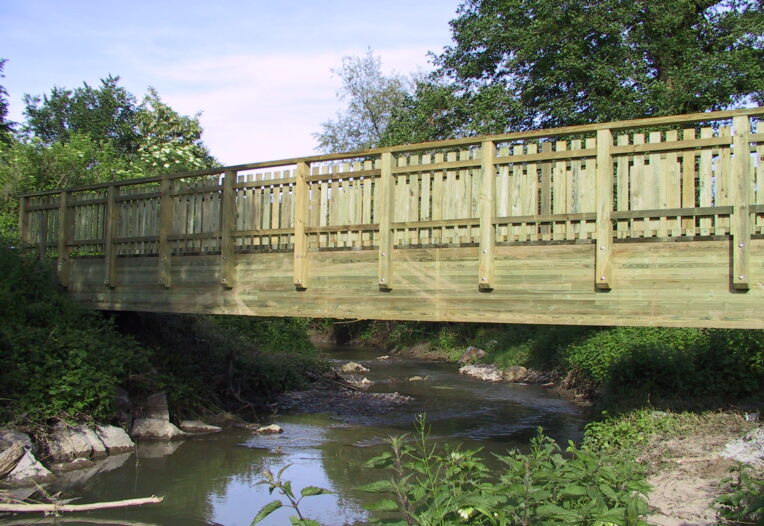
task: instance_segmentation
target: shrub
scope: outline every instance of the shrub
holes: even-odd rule
[[[50,269],[36,260],[33,255],[6,244],[0,244],[0,311],[4,314],[0,318],[0,406],[5,420],[20,415],[31,421],[39,421],[56,416],[72,417],[84,413],[95,418],[107,418],[111,415],[116,386],[126,381],[130,373],[145,367],[147,354],[133,339],[124,337],[117,332],[109,319],[74,303],[55,285]]]
[[[369,460],[367,467],[388,470],[392,476],[358,489],[383,496],[368,509],[383,513],[378,522],[392,524],[454,525],[459,524],[490,525],[571,524],[585,525],[594,524],[635,525],[646,524],[640,518],[648,512],[644,495],[648,489],[640,469],[632,462],[621,459],[617,461],[589,450],[578,449],[571,443],[564,453],[555,442],[541,433],[531,441],[529,453],[513,451],[498,458],[503,467],[497,472],[488,468],[477,452],[457,449],[442,449],[429,442],[423,419],[419,419],[412,446],[407,436],[390,438],[391,451]]]

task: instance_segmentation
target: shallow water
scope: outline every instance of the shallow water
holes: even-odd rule
[[[327,525],[355,524],[368,517],[362,506],[366,496],[353,488],[380,477],[381,473],[361,467],[367,459],[384,451],[386,437],[411,432],[417,415],[425,413],[433,439],[498,453],[517,447],[524,448],[539,426],[558,441],[580,440],[586,417],[577,406],[538,386],[488,383],[458,375],[456,365],[396,358],[377,362],[378,351],[350,348],[327,349],[329,357],[339,362],[358,361],[371,369],[365,376],[375,382],[370,391],[387,392],[394,391],[415,397],[411,403],[385,414],[348,416],[285,414],[275,416],[272,421],[285,429],[282,435],[258,436],[242,429],[173,443],[139,443],[136,453],[113,459],[112,465],[86,480],[87,474],[75,472],[63,493],[79,496],[79,503],[115,500],[160,495],[165,497],[163,504],[78,515],[77,521],[66,520],[66,524],[214,525],[247,526],[260,508],[278,495],[270,496],[266,485],[258,485],[265,467],[275,471],[290,463],[285,475],[297,490],[311,484],[331,489],[337,493],[309,498],[300,506],[305,515]],[[289,509],[280,509],[260,524],[268,525],[289,524]],[[407,382],[408,378],[416,375],[428,378],[425,382]]]

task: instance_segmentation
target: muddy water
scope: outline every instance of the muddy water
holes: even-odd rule
[[[103,471],[87,480],[76,481],[64,492],[83,497],[78,502],[106,501],[157,495],[166,497],[161,505],[79,515],[83,522],[66,522],[70,524],[213,525],[248,525],[261,506],[275,498],[268,495],[267,486],[257,484],[264,468],[276,470],[291,463],[285,474],[297,490],[307,485],[316,485],[332,489],[336,494],[308,498],[301,507],[306,515],[327,525],[360,524],[367,516],[362,506],[365,496],[353,488],[379,477],[379,473],[361,467],[367,459],[383,451],[385,437],[412,431],[415,417],[423,412],[432,428],[431,436],[439,440],[500,453],[515,447],[524,447],[539,425],[559,441],[580,440],[585,417],[576,406],[537,386],[486,383],[458,375],[456,365],[394,358],[388,361],[377,361],[378,352],[358,349],[329,349],[329,356],[340,363],[350,360],[361,362],[371,369],[365,376],[375,383],[371,390],[382,392],[396,391],[414,397],[412,402],[385,414],[311,415],[293,413],[276,415],[272,420],[286,430],[282,435],[257,437],[242,429],[171,444],[139,444],[137,452],[114,460],[119,467]],[[261,524],[273,525],[289,524],[289,510],[281,509]],[[424,382],[408,382],[408,378],[416,375],[428,378]]]

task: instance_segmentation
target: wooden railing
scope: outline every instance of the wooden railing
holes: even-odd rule
[[[315,250],[378,250],[378,286],[382,291],[394,288],[392,250],[419,247],[479,246],[478,289],[490,291],[495,287],[494,252],[496,246],[521,244],[596,243],[593,283],[599,290],[612,288],[611,267],[613,244],[634,240],[670,241],[733,238],[733,288],[748,289],[750,237],[764,235],[764,132],[758,127],[764,108],[643,119],[462,139],[258,163],[28,194],[20,197],[20,232],[23,243],[37,246],[41,257],[56,257],[61,284],[67,285],[73,257],[105,257],[104,285],[117,287],[116,267],[134,256],[158,257],[160,285],[170,289],[172,257],[195,253],[220,256],[220,284],[227,288],[234,287],[236,254],[281,251],[294,252],[294,285],[299,291],[310,287],[307,262]]]

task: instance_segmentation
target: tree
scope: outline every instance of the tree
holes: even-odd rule
[[[26,96],[24,132],[4,144],[0,141],[0,236],[13,234],[17,220],[15,196],[20,193],[109,181],[158,175],[163,173],[191,171],[212,167],[217,163],[202,141],[202,129],[197,116],[180,115],[162,101],[156,91],[150,87],[140,106],[136,102],[136,97],[118,85],[119,77],[108,76],[97,89],[86,84],[74,91],[54,87],[49,96],[39,97]]]
[[[27,134],[37,138],[44,144],[49,146],[57,142],[68,142],[74,133],[85,134],[95,141],[110,140],[117,150],[124,155],[137,152],[138,132],[136,128],[135,117],[138,110],[135,97],[123,87],[118,85],[120,77],[110,75],[101,81],[100,87],[95,88],[84,82],[82,87],[71,90],[55,86],[49,95],[38,96],[24,95],[26,122],[24,128]]]
[[[394,111],[403,105],[406,96],[411,90],[411,81],[397,73],[386,77],[381,70],[381,60],[369,49],[365,56],[347,56],[342,59],[342,67],[331,71],[340,77],[343,83],[337,94],[339,99],[347,102],[346,108],[337,114],[337,119],[322,123],[322,131],[313,135],[318,140],[318,151],[334,152],[360,150],[374,147],[379,145]]]
[[[137,153],[138,163],[145,171],[176,172],[199,170],[213,166],[216,162],[202,141],[202,129],[198,113],[192,117],[180,115],[162,101],[156,90],[150,87],[135,116],[138,141]]]
[[[0,143],[9,143],[11,139],[11,133],[13,129],[13,123],[7,120],[8,111],[7,90],[0,84]],[[0,78],[4,78],[3,70],[7,59],[0,58]]]
[[[490,133],[729,108],[764,99],[764,11],[760,0],[547,0],[465,0],[451,24],[454,43],[435,59],[438,69],[432,79],[444,86],[440,98],[417,97],[404,118],[421,124],[422,118],[451,121],[452,130],[461,135]]]

